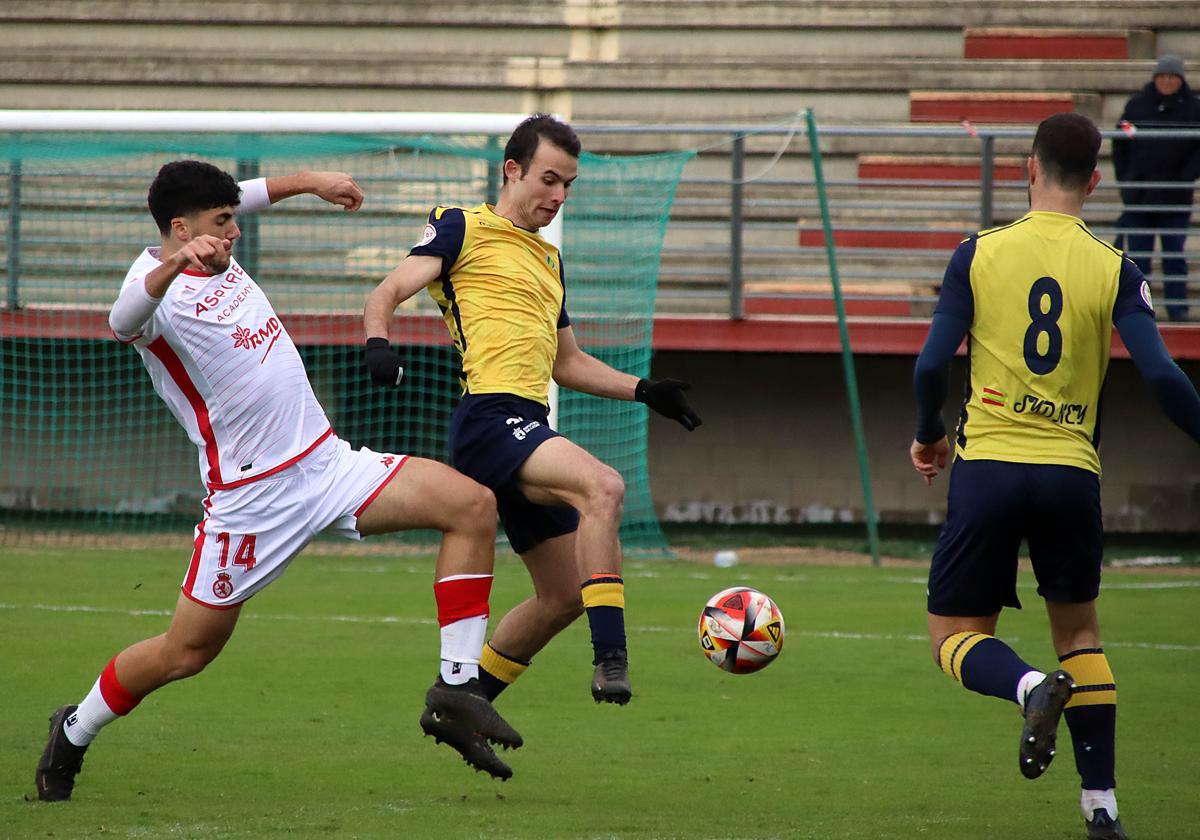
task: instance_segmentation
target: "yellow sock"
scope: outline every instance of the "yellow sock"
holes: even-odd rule
[[[493,699],[525,672],[531,663],[522,661],[506,656],[498,651],[489,640],[484,646],[481,654],[479,666],[480,672],[480,682],[489,699]]]

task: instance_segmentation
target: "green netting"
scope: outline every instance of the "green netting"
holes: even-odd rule
[[[362,211],[346,214],[310,196],[293,198],[257,215],[243,217],[236,256],[267,291],[303,355],[312,383],[338,434],[354,444],[447,460],[445,432],[457,397],[458,362],[435,305],[423,293],[397,312],[398,331],[405,337],[406,382],[396,393],[371,388],[361,365],[361,311],[366,295],[420,236],[430,206],[495,201],[502,138],[475,136],[25,134],[0,135],[0,223],[3,227],[0,374],[0,544],[58,536],[83,542],[100,534],[132,537],[187,528],[199,518],[202,491],[194,448],[158,398],[135,352],[112,341],[105,319],[131,261],[159,237],[144,205],[147,186],[162,162],[187,156],[208,160],[243,178],[310,168],[351,172],[368,195]],[[647,376],[656,281],[663,235],[679,176],[691,153],[619,158],[584,155],[564,220],[564,246],[571,315],[581,346],[623,371]],[[628,485],[621,539],[630,551],[657,552],[665,548],[650,496],[647,473],[646,410],[639,404],[597,399],[562,391],[557,427],[622,473]],[[429,542],[428,532],[407,539]]]

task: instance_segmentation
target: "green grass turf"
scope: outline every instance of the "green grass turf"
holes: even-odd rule
[[[919,568],[738,567],[723,570],[680,562],[633,562],[626,568],[634,701],[627,708],[594,705],[588,692],[591,652],[582,620],[557,639],[497,705],[525,737],[526,747],[508,755],[516,776],[502,784],[470,772],[449,749],[422,738],[417,722],[424,690],[434,676],[437,639],[429,559],[304,555],[278,583],[250,602],[228,649],[202,674],[153,694],[132,715],[106,729],[87,756],[73,802],[56,804],[29,801],[50,710],[81,698],[109,658],[124,645],[163,630],[182,575],[182,555],[158,551],[0,549],[0,682],[4,697],[0,746],[0,838],[126,837],[249,838],[280,837],[461,838],[1083,838],[1076,777],[1064,725],[1058,760],[1043,779],[1029,783],[1017,772],[1018,715],[1013,705],[967,692],[934,669],[924,637],[923,571]],[[1118,764],[1122,817],[1137,840],[1194,836],[1200,823],[1200,703],[1200,589],[1197,575],[1113,573],[1101,600],[1107,650],[1120,687]],[[781,659],[756,676],[730,676],[706,662],[696,644],[695,623],[702,603],[720,588],[743,582],[776,598],[789,629]],[[1054,660],[1031,579],[1022,576],[1025,611],[1005,614],[1000,631],[1029,660],[1048,669]],[[516,560],[501,558],[492,603],[496,615],[528,593],[528,579]]]

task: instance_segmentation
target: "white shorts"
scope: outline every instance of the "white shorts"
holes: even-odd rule
[[[363,539],[357,528],[357,519],[407,461],[407,456],[373,452],[369,449],[352,450],[349,443],[332,436],[301,461],[267,478],[228,490],[211,490],[204,501],[205,517],[195,528],[195,546],[182,588],[184,596],[212,608],[227,608],[246,600],[281,575],[292,559],[319,533],[329,528],[350,539]]]

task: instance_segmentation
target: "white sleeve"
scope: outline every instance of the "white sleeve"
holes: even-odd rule
[[[238,186],[242,189],[241,201],[237,209],[238,214],[255,213],[268,208],[272,203],[269,196],[266,177],[239,182]]]
[[[153,297],[145,290],[145,277],[138,277],[124,286],[113,306],[109,318],[109,325],[118,339],[125,343],[129,343],[143,336],[147,324],[154,315],[163,299]]]

